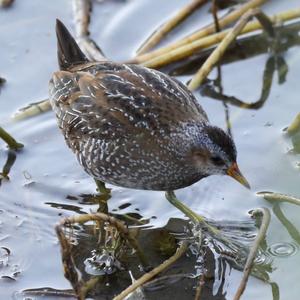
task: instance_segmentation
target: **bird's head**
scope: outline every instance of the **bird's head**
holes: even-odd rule
[[[212,175],[228,175],[232,177],[247,188],[251,188],[248,182],[242,174],[239,169],[236,161],[237,159],[237,153],[236,148],[234,142],[231,137],[220,128],[218,127],[208,125],[203,127],[203,130],[199,136],[199,139],[192,149],[191,153],[193,162],[196,167],[207,176]]]

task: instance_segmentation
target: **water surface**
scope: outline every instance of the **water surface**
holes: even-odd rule
[[[0,36],[1,44],[0,75],[8,80],[0,93],[0,119],[3,126],[25,145],[10,173],[10,181],[1,183],[0,192],[0,247],[7,247],[11,252],[9,260],[5,261],[5,249],[0,254],[5,263],[0,269],[0,291],[2,299],[9,299],[18,292],[30,288],[51,287],[57,289],[69,289],[70,285],[63,275],[59,244],[53,228],[61,218],[77,213],[95,211],[98,206],[71,199],[70,195],[79,198],[81,194],[95,193],[95,183],[82,170],[65,144],[51,112],[17,123],[10,122],[10,117],[17,109],[31,102],[47,98],[48,81],[53,71],[57,69],[54,26],[55,18],[59,18],[72,29],[72,9],[69,1],[16,0],[12,8],[0,11]],[[248,191],[230,178],[215,176],[202,180],[190,187],[177,191],[177,195],[192,209],[221,224],[233,223],[233,227],[238,227],[245,222],[254,230],[248,213],[251,209],[264,206],[272,210],[273,205],[256,196],[256,191],[267,190],[299,195],[299,156],[288,153],[292,146],[283,131],[299,110],[300,48],[297,44],[282,54],[288,66],[286,81],[280,85],[275,72],[269,97],[263,106],[256,110],[247,110],[229,104],[232,131],[238,150],[238,160],[241,169],[251,184],[252,190]],[[106,1],[95,5],[91,28],[92,36],[110,58],[120,61],[133,57],[136,49],[151,32],[187,1],[134,0],[130,1]],[[271,261],[273,271],[270,275],[271,281],[278,283],[281,299],[297,299],[300,291],[298,283],[300,258],[297,241],[293,239],[274,213],[266,239],[266,258],[261,254],[262,264]],[[161,192],[137,191],[111,186],[113,190],[108,209],[120,213],[139,212],[145,219],[149,219],[153,230],[165,226],[171,218],[187,219],[181,212],[170,206]],[[233,95],[247,102],[254,102],[259,98],[262,84],[262,75],[270,53],[263,53],[247,59],[233,62],[222,66],[222,82],[225,94]],[[222,295],[219,299],[232,299],[241,276],[241,272],[224,265],[225,281],[221,284],[216,280],[212,287],[214,295]],[[207,112],[211,122],[224,128],[226,124],[223,103],[202,95],[198,90],[195,94]],[[167,40],[181,36],[211,21],[207,12],[210,7],[206,7],[193,15],[181,28],[174,31]],[[271,286],[251,276],[243,299],[272,299]],[[263,6],[264,11],[270,14],[298,6],[298,1],[278,1],[274,0]],[[300,231],[299,208],[292,205],[280,204],[282,214]],[[195,257],[184,261],[188,266],[183,272],[197,274]],[[195,281],[184,279],[184,286],[192,291],[187,297],[193,299]],[[0,167],[6,162],[7,150],[0,141]],[[183,75],[179,77],[185,83],[191,76]],[[123,210],[118,207],[128,203],[132,204]],[[213,79],[217,75],[214,70],[209,77]],[[161,294],[152,292],[153,299]]]

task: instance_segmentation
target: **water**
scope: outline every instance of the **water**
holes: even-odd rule
[[[97,206],[79,195],[95,193],[95,183],[82,171],[71,152],[66,147],[51,112],[17,123],[10,122],[10,117],[17,109],[31,102],[47,98],[48,82],[52,72],[56,70],[56,45],[54,29],[55,18],[60,18],[68,27],[72,27],[72,9],[69,1],[16,0],[10,9],[0,11],[0,34],[1,46],[0,75],[8,80],[0,93],[0,124],[25,145],[11,170],[9,182],[2,182],[0,189],[0,248],[0,275],[0,287],[1,299],[8,299],[25,289],[48,287],[59,289],[69,289],[70,285],[63,275],[59,244],[53,227],[64,217],[97,210]],[[289,153],[293,143],[282,132],[299,111],[298,94],[300,67],[299,45],[297,44],[282,54],[289,68],[285,83],[279,84],[275,73],[269,97],[259,110],[247,110],[229,104],[229,109],[233,135],[238,149],[238,160],[241,169],[251,184],[252,190],[248,191],[230,178],[213,176],[175,193],[192,209],[223,226],[234,237],[249,246],[253,239],[255,230],[247,212],[251,209],[264,206],[272,210],[273,205],[256,196],[257,191],[266,190],[299,195],[299,156]],[[109,57],[118,61],[129,59],[142,42],[158,25],[186,2],[182,0],[170,1],[133,0],[129,1],[105,1],[95,6],[91,27],[91,34]],[[297,239],[286,230],[278,216],[284,216],[297,230],[300,226],[299,212],[297,206],[281,203],[281,215],[274,211],[266,239],[266,247],[258,258],[258,265],[271,265],[270,280],[278,284],[281,299],[297,299],[300,291],[298,285],[300,259]],[[170,206],[161,192],[137,191],[112,186],[112,197],[109,201],[109,209],[119,214],[138,213],[148,220],[153,229],[141,231],[145,236],[155,234],[173,218],[186,219],[181,212]],[[247,102],[253,102],[259,99],[264,68],[269,55],[263,53],[247,59],[230,63],[222,66],[222,82],[225,94],[233,95]],[[238,267],[234,268],[225,260],[215,270],[215,279],[207,282],[215,296],[210,299],[232,299],[241,276]],[[183,274],[190,274],[179,279],[184,289],[175,293],[177,278],[164,281],[163,286],[172,288],[172,293],[193,300],[198,279],[193,277],[197,272],[197,258],[191,254],[178,264]],[[196,92],[212,123],[224,127],[226,123],[223,104]],[[251,276],[243,299],[272,299],[271,286]],[[208,22],[207,6],[172,34],[168,39],[181,36]],[[298,1],[278,1],[272,0],[262,8],[269,14],[298,6]],[[112,290],[119,291],[131,282],[127,273],[121,271],[119,286],[116,277],[111,281]],[[8,151],[0,141],[0,166],[4,165]],[[166,288],[149,294],[154,299],[168,294]],[[249,237],[240,232],[240,226],[248,221]],[[177,232],[183,231],[187,223],[176,221]],[[157,265],[163,259],[151,252],[149,255]],[[191,77],[183,75],[179,78],[185,82]],[[213,71],[209,77],[213,79],[217,72]],[[207,254],[213,264],[212,255]],[[226,228],[229,221],[234,223]],[[8,256],[6,248],[11,252]],[[137,259],[131,258],[135,264]]]

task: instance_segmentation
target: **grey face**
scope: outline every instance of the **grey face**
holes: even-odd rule
[[[236,161],[236,149],[233,141],[231,137],[221,129],[217,127],[210,126],[206,126],[201,133],[201,138],[195,147],[194,146],[191,152],[192,156],[192,160],[196,168],[201,172],[207,176],[217,174],[223,175],[227,174],[228,170]]]

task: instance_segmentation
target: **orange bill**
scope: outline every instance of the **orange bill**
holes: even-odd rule
[[[238,167],[237,163],[235,162],[228,168],[227,173],[227,174],[236,180],[247,188],[250,189],[250,186],[247,180],[246,179],[242,174]]]

